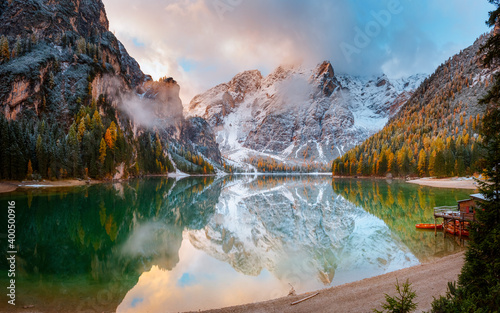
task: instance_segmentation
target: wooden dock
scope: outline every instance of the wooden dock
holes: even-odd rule
[[[446,232],[449,227],[453,227],[453,229],[456,229],[458,223],[458,230],[453,232],[456,234],[457,232],[460,237],[467,232],[465,228],[466,223],[474,222],[474,213],[466,211],[460,209],[460,203],[456,206],[450,206],[434,207],[434,217],[435,225],[438,218],[443,218],[443,233],[446,237]],[[437,235],[437,230],[435,227],[435,235]]]
[[[477,209],[481,209],[481,204],[488,201],[483,195],[478,193],[479,194],[471,194],[469,199],[457,201],[457,205],[453,206],[434,207],[434,223],[439,218],[443,218],[443,230],[444,236],[446,236],[446,232],[449,228],[453,230],[452,233],[461,237],[464,235],[468,236],[468,231],[466,226],[475,221],[475,213]],[[435,235],[437,235],[437,230],[435,226]]]

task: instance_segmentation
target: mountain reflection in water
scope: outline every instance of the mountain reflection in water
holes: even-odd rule
[[[432,206],[452,204],[468,195],[463,191],[434,189],[395,181],[336,179],[326,176],[214,177],[174,179],[155,178],[61,190],[22,191],[0,197],[6,200],[16,200],[17,218],[18,272],[17,300],[20,306],[34,304],[37,309],[65,312],[86,311],[149,312],[181,311],[213,308],[285,296],[292,285],[298,293],[348,282],[414,265],[461,249],[454,238],[435,237],[433,232],[415,231],[414,224],[432,220]],[[0,267],[4,272],[7,267],[4,257]]]

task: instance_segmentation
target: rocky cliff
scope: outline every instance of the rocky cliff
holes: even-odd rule
[[[329,62],[325,61],[313,69],[281,66],[264,78],[258,70],[246,71],[235,76],[230,82],[219,85],[193,98],[187,110],[188,114],[203,117],[215,128],[218,142],[224,154],[236,161],[242,161],[251,156],[269,156],[283,162],[307,162],[312,161],[327,162],[349,150],[383,127],[387,121],[411,95],[423,79],[424,75],[417,75],[403,79],[390,79],[384,75],[377,77],[355,77],[335,74],[333,67]]]
[[[118,81],[120,88],[131,89],[145,81],[147,77],[141,70],[137,62],[131,58],[124,47],[108,29],[109,24],[101,1],[78,0],[43,1],[30,0],[26,1],[4,1],[3,8],[0,14],[0,33],[8,39],[11,55],[9,62],[3,61],[0,70],[0,95],[1,109],[8,118],[16,118],[18,112],[32,110],[38,115],[46,104],[54,106],[51,111],[64,113],[75,108],[73,104],[78,98],[82,99],[89,91],[95,99],[101,94],[107,93],[112,94],[116,86],[101,85],[102,77],[107,74],[111,75]]]
[[[179,93],[180,86],[171,77],[155,81],[141,71],[139,64],[128,54],[126,48],[109,30],[109,23],[101,0],[38,0],[18,1],[0,1],[0,30],[2,51],[0,55],[0,111],[7,121],[14,121],[21,125],[33,123],[35,131],[30,134],[17,134],[1,137],[0,141],[11,141],[13,137],[26,137],[27,147],[18,147],[23,160],[15,168],[9,164],[10,169],[0,175],[9,178],[21,178],[27,171],[28,161],[33,159],[34,172],[41,172],[42,177],[48,175],[44,166],[40,169],[38,159],[42,158],[34,149],[39,134],[38,121],[42,121],[63,131],[67,136],[62,138],[63,134],[42,136],[47,145],[64,140],[69,142],[70,127],[80,128],[78,151],[82,154],[73,160],[74,165],[54,164],[51,172],[64,173],[65,169],[73,175],[82,175],[85,166],[90,167],[85,158],[86,149],[92,149],[90,160],[95,159],[102,153],[103,169],[107,166],[103,150],[99,151],[99,141],[113,121],[124,139],[120,159],[131,166],[135,163],[137,140],[147,140],[143,145],[144,149],[154,149],[155,133],[160,137],[165,159],[171,151],[177,153],[182,161],[184,154],[199,155],[209,166],[219,166],[221,158],[213,133],[202,121],[184,118]],[[95,109],[99,113],[104,129],[98,133],[90,125]],[[158,170],[172,167],[160,160]],[[83,137],[89,131],[89,143],[84,148]],[[202,165],[198,164],[185,168],[192,168],[196,171],[201,171]],[[109,149],[114,150],[114,142],[107,141]],[[56,149],[63,153],[66,148],[62,146]],[[154,158],[147,162],[154,164]],[[139,139],[144,133],[148,136]]]

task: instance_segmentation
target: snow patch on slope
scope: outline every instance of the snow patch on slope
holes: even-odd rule
[[[214,127],[221,151],[228,158],[237,162],[242,162],[250,156],[271,157],[281,162],[294,164],[309,161],[326,163],[357,145],[382,128],[391,116],[395,114],[425,78],[425,74],[399,79],[390,79],[384,75],[377,77],[356,77],[343,74],[336,76],[330,63],[325,62],[312,69],[289,66],[280,66],[266,77],[262,77],[260,71],[248,71],[238,74],[228,83],[219,85],[193,98],[187,111],[187,115],[195,115],[203,117]]]

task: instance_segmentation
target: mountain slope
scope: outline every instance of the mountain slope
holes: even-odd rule
[[[326,163],[334,157],[341,155],[381,128],[392,114],[398,111],[401,104],[405,102],[423,79],[423,75],[416,75],[407,79],[391,80],[384,76],[367,78],[344,75],[335,75],[332,65],[327,60],[313,69],[280,66],[265,78],[256,70],[243,72],[235,76],[230,82],[219,85],[193,98],[187,110],[189,115],[202,116],[214,127],[222,152],[231,159],[240,162],[252,156],[267,157],[283,162],[294,164],[306,162],[321,162]]]
[[[335,160],[332,168],[334,173],[338,175],[385,175],[389,172],[393,175],[449,176],[470,174],[476,171],[478,163],[480,135],[478,136],[483,108],[477,105],[478,99],[484,95],[498,68],[485,68],[481,65],[483,56],[477,52],[489,36],[483,35],[473,44],[438,67],[432,75],[422,83],[409,100],[382,130],[342,157]]]
[[[130,89],[143,82],[146,77],[135,60],[129,56],[125,48],[108,29],[108,21],[101,1],[77,1],[65,0],[48,2],[33,0],[26,1],[10,1],[1,12],[0,34],[8,40],[11,52],[10,60],[3,58],[0,79],[0,98],[3,113],[9,118],[16,118],[22,107],[23,111],[32,110],[39,115],[45,96],[45,101],[52,113],[75,113],[77,98],[83,99],[89,91],[88,83],[98,82],[104,74],[111,74],[123,88]],[[50,97],[47,93],[56,87],[61,97]],[[111,90],[102,90],[94,83],[94,90],[104,92]],[[51,88],[44,88],[50,81]],[[94,98],[100,96],[94,92]]]
[[[127,52],[125,48],[109,30],[103,2],[90,0],[38,0],[16,1],[0,1],[0,147],[0,179],[85,177],[108,178],[174,171],[177,162],[184,171],[200,173],[214,172],[214,167],[221,167],[220,153],[212,130],[203,119],[184,119],[179,93],[179,86],[171,77],[155,82],[141,71],[139,65]]]

